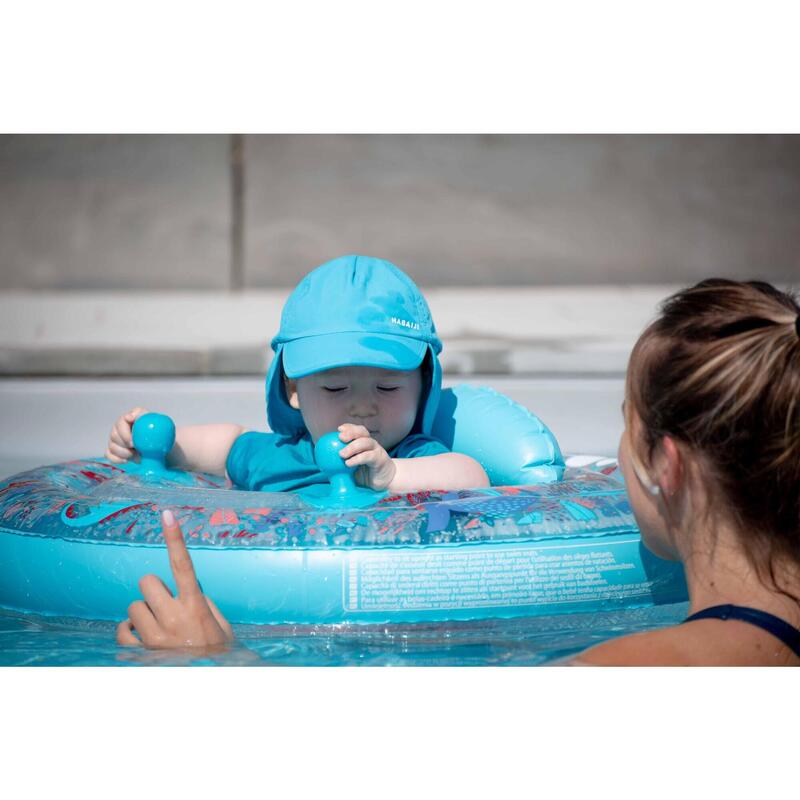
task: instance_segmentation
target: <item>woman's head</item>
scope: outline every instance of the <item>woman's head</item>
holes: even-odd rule
[[[701,467],[711,513],[725,515],[739,533],[742,546],[758,570],[771,570],[774,557],[787,558],[800,565],[800,334],[797,321],[800,310],[796,298],[765,283],[710,279],[675,294],[663,303],[659,317],[644,331],[631,354],[626,387],[626,419],[632,465],[639,473],[646,472],[656,451],[666,446],[686,449]]]

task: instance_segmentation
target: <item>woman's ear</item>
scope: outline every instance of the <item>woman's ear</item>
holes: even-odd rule
[[[300,408],[297,390],[297,381],[284,376],[284,386],[287,399],[289,404],[293,409],[300,410]]]
[[[684,478],[684,459],[680,448],[674,439],[669,436],[663,436],[660,445],[661,457],[657,476],[657,482],[666,496],[671,497],[679,490]]]

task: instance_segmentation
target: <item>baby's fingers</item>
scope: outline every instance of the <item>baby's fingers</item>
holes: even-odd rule
[[[123,463],[132,459],[134,455],[135,451],[125,447],[123,447],[111,441],[108,445],[106,453],[107,458],[114,463]]]
[[[345,464],[349,467],[356,467],[365,465],[374,466],[372,467],[379,465],[382,461],[380,450],[369,450],[360,452],[345,460]]]
[[[141,416],[148,411],[140,406],[122,415],[116,422],[112,431],[112,438],[116,440],[118,444],[131,448],[133,447],[132,432],[133,423]]]
[[[374,439],[367,437],[361,437],[352,441],[340,450],[339,454],[343,459],[347,459],[359,453],[365,452],[376,448],[377,444]]]
[[[117,420],[112,430],[111,439],[118,444],[129,448],[133,448],[132,431],[132,424],[125,415]]]
[[[346,423],[338,427],[339,437],[343,442],[349,442],[356,438],[366,437],[370,436],[369,430],[364,426],[350,423]]]

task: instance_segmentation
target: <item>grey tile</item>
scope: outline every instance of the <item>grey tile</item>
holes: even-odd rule
[[[102,289],[107,288],[219,288],[228,286],[230,262],[230,211],[229,136],[114,135],[40,136],[0,135],[0,288]]]
[[[246,136],[245,255],[247,285],[254,287],[291,286],[309,269],[335,256],[355,252],[386,257],[409,271],[421,285],[492,285],[627,282],[690,282],[716,273],[739,279],[759,277],[775,281],[796,281],[800,266],[800,136],[615,136],[611,135],[317,136]]]

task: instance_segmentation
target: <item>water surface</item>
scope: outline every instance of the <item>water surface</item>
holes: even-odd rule
[[[226,653],[209,658],[185,652],[164,652],[118,647],[114,640],[115,624],[108,622],[57,618],[0,610],[0,666],[313,666],[534,666],[552,663],[605,640],[625,634],[676,624],[686,617],[688,603],[683,603],[620,611],[546,616],[520,619],[409,625],[234,626],[238,645]]]

